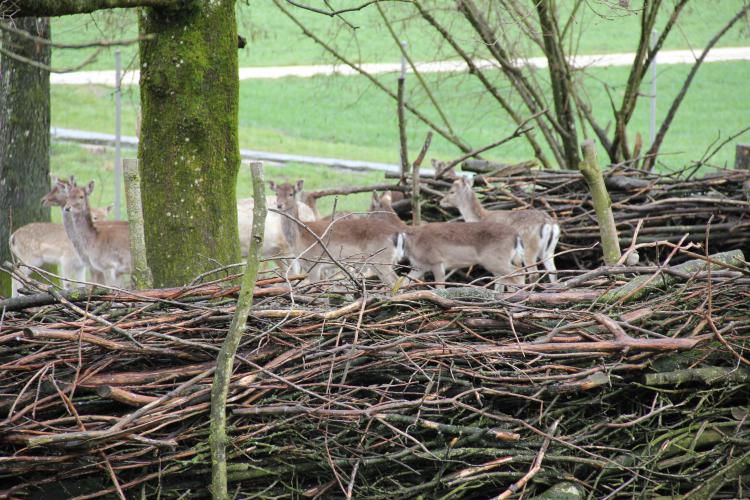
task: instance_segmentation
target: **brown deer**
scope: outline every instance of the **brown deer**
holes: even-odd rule
[[[460,177],[455,180],[449,192],[443,196],[440,202],[440,206],[445,208],[454,207],[458,209],[466,222],[488,221],[505,223],[510,225],[517,230],[523,240],[525,255],[524,265],[533,273],[538,271],[537,263],[541,261],[548,272],[550,281],[555,282],[557,278],[554,256],[560,233],[559,224],[545,212],[533,209],[510,211],[493,211],[487,210],[482,206],[473,190],[473,178]]]
[[[408,227],[400,218],[392,207],[392,192],[386,192],[380,195],[375,191],[373,191],[368,217],[372,219],[377,219],[382,220],[400,229]]]
[[[268,258],[288,256],[290,252],[281,228],[282,216],[277,213],[268,211],[265,222],[262,256]],[[242,255],[246,258],[250,245],[252,228],[254,201],[252,198],[237,200],[239,238]],[[301,221],[311,221],[316,219],[313,209],[297,199],[297,206]],[[266,196],[266,207],[276,207],[276,196]],[[287,268],[283,259],[278,258],[274,261],[282,270]],[[299,181],[297,187],[301,193],[303,181]]]
[[[58,267],[58,271],[63,280],[63,286],[67,285],[66,280],[81,282],[86,281],[86,264],[81,260],[61,224],[45,222],[34,222],[21,227],[12,233],[9,239],[9,246],[12,254],[16,260],[28,266],[39,267],[46,265],[54,265]],[[104,208],[92,208],[92,218],[94,222],[105,220],[112,207],[111,206]],[[13,297],[17,295],[20,284],[17,280],[12,279],[12,291]],[[32,270],[23,266],[20,270],[26,277],[30,275]]]
[[[333,264],[326,262],[329,258],[315,236],[309,233],[308,228],[319,238],[335,259],[343,265],[357,264],[371,268],[386,285],[393,286],[398,278],[393,269],[393,265],[399,260],[401,248],[397,230],[384,226],[382,222],[377,220],[343,218],[332,221],[316,221],[308,222],[303,226],[298,220],[299,211],[296,202],[297,186],[287,183],[278,185],[271,183],[272,188],[276,191],[277,207],[279,211],[292,217],[282,216],[282,229],[289,246],[301,268],[308,272],[310,282],[316,282],[321,280],[321,268],[330,268]]]
[[[105,221],[94,225],[88,199],[94,187],[94,181],[83,187],[78,187],[73,179],[72,183],[58,183],[56,187],[64,193],[66,201],[63,210],[63,225],[69,238],[81,259],[95,271],[102,273],[106,285],[117,285],[117,275],[131,273],[131,260],[129,238],[128,223],[124,221]]]
[[[490,222],[474,222],[472,223],[431,223],[416,227],[409,227],[402,233],[404,238],[404,256],[409,259],[412,270],[408,275],[409,280],[419,279],[428,271],[432,271],[437,288],[444,288],[445,276],[446,271],[480,265],[495,276],[495,290],[502,292],[506,284],[519,286],[524,284],[524,276],[519,271],[524,261],[524,247],[521,238],[515,230],[507,224]]]

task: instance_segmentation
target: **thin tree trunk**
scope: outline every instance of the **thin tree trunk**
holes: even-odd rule
[[[234,358],[245,328],[247,318],[253,303],[253,295],[259,264],[259,256],[262,249],[266,211],[263,176],[261,162],[253,162],[251,166],[253,183],[254,200],[252,233],[246,268],[234,316],[218,357],[211,393],[211,416],[209,440],[212,462],[212,478],[211,489],[214,500],[228,500],[227,479],[226,448],[228,439],[226,428],[226,405]]]
[[[9,57],[1,57],[0,62],[0,263],[11,260],[7,242],[13,230],[30,222],[51,220],[49,208],[41,205],[40,199],[49,189],[50,96],[49,75],[47,71],[17,61]],[[49,67],[51,54],[49,45],[38,44],[3,30],[1,41],[3,48]],[[23,18],[15,21],[15,27],[29,32],[33,35],[48,39],[50,35],[49,19],[44,18]],[[0,272],[0,295],[10,295],[10,276]]]
[[[583,175],[591,193],[599,227],[605,265],[616,265],[621,255],[618,235],[611,207],[611,202],[596,155],[596,146],[593,140],[586,140],[581,147],[584,159],[579,165],[579,169]]]
[[[237,34],[234,0],[213,0],[209,2],[192,3],[190,8],[178,10],[142,9],[139,16],[140,34],[155,36],[140,43],[142,128],[139,150],[147,257],[156,287],[186,284],[202,273],[240,260],[235,187],[240,162],[238,140],[238,79]]]
[[[668,112],[657,133],[653,144],[645,155],[644,170],[651,170],[655,164],[657,155],[670,126],[698,70],[711,49],[732,27],[737,22],[750,10],[750,5],[744,5],[722,28],[709,42],[701,54],[692,67],[682,87],[669,108]]]
[[[138,161],[134,159],[124,159],[123,164],[123,175],[125,183],[126,200],[129,228],[132,263],[132,281],[137,290],[152,288],[153,279],[147,262],[144,232],[141,190],[141,182]]]
[[[537,10],[543,38],[545,55],[548,61],[548,65],[557,121],[561,128],[559,132],[567,165],[562,168],[571,168],[579,163],[580,159],[578,152],[578,142],[572,95],[572,83],[569,66],[563,50],[563,41],[559,36],[557,19],[554,9],[554,2],[547,0],[537,2]]]

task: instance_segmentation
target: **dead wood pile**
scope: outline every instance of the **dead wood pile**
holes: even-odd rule
[[[261,280],[231,383],[228,411],[230,491],[241,491],[241,497],[476,498],[541,495],[602,498],[690,494],[695,498],[738,496],[749,487],[746,473],[750,452],[748,337],[750,326],[750,279],[739,254],[733,254],[733,264],[693,268],[693,272],[645,269],[639,286],[650,287],[645,295],[615,293],[635,277],[615,268],[573,278],[555,289],[515,298],[469,287],[439,292],[409,289],[391,297],[360,292],[360,299],[331,307],[311,300],[312,292],[298,284],[292,294],[280,279]],[[0,496],[43,498],[51,492],[83,498],[110,496],[180,498],[206,496],[210,467],[207,439],[211,374],[215,358],[233,314],[236,290],[213,283],[187,289],[41,296],[24,303],[6,301],[0,325]],[[560,211],[582,211],[580,204],[557,202],[550,192],[545,200]]]

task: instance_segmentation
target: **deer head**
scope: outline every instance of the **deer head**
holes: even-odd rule
[[[66,202],[63,208],[63,212],[78,214],[82,213],[86,214],[90,212],[88,200],[88,197],[93,190],[95,183],[96,182],[92,181],[84,187],[79,187],[74,185],[66,190],[67,191]]]
[[[446,208],[454,207],[457,208],[471,201],[474,195],[473,190],[473,178],[459,177],[453,183],[449,192],[445,194],[439,203],[441,207]]]

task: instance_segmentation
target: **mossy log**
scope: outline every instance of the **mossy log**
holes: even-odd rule
[[[694,382],[698,382],[710,385],[718,383],[746,383],[750,382],[750,370],[739,368],[711,367],[703,367],[667,372],[646,374],[644,383],[649,386],[679,385]]]
[[[708,270],[709,263],[702,259],[694,259],[669,268],[677,274],[660,273],[656,275],[644,275],[636,277],[626,284],[610,292],[604,293],[599,300],[608,303],[637,299],[659,287],[667,287],[679,279],[679,274],[688,275]],[[745,257],[741,249],[709,255],[710,269],[745,268]]]
[[[611,207],[612,202],[606,187],[602,173],[597,159],[595,143],[591,140],[586,140],[581,147],[584,159],[579,164],[579,168],[590,190],[599,226],[604,262],[608,265],[615,265],[621,257],[618,234]]]

